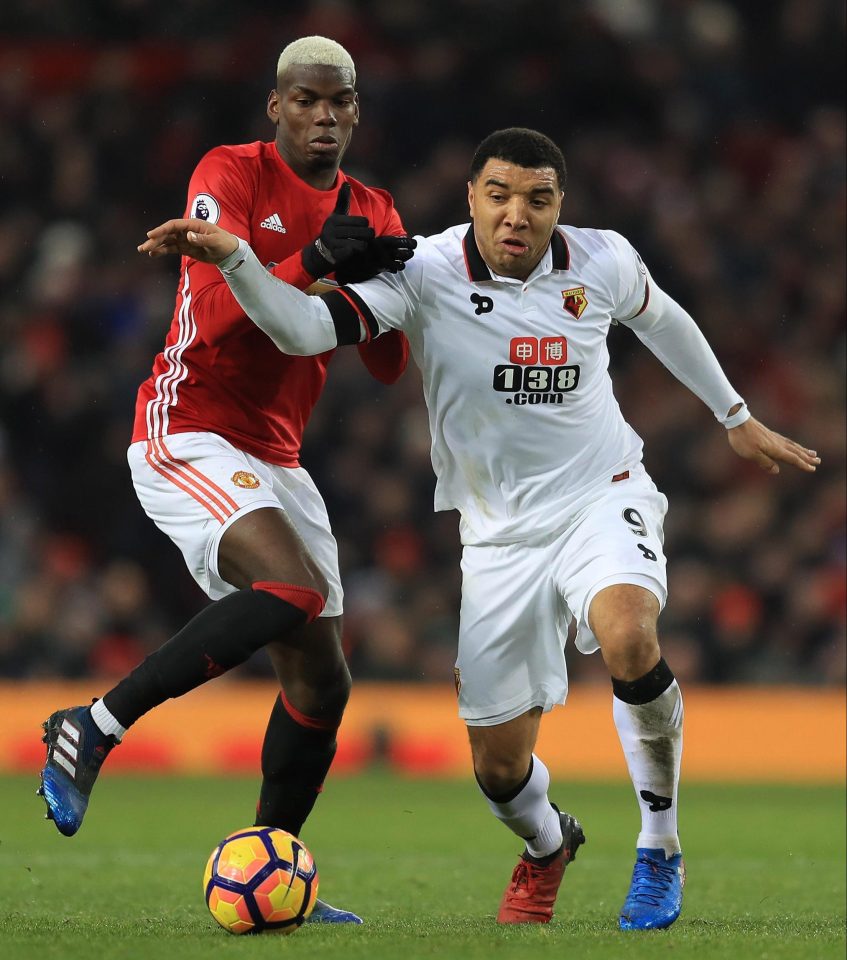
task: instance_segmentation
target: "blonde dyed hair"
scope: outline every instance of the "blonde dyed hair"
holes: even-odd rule
[[[291,65],[327,66],[349,70],[352,75],[352,82],[355,86],[356,74],[353,59],[345,48],[334,40],[320,36],[309,36],[294,41],[285,47],[279,57],[277,65],[277,78]]]

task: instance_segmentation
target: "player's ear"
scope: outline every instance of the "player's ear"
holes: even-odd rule
[[[266,113],[271,122],[278,126],[280,115],[280,95],[277,89],[273,88],[268,95]]]
[[[470,179],[468,182],[468,199],[469,211],[472,219],[473,218],[474,208],[474,192],[473,183]]]

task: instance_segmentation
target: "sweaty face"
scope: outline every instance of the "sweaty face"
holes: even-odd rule
[[[359,118],[358,100],[353,85],[353,77],[348,69],[325,66],[291,65],[278,79],[277,88],[269,94],[267,115],[277,124],[276,145],[282,157],[298,175],[318,188],[327,188],[331,185]]]
[[[490,158],[469,187],[468,197],[477,245],[488,266],[499,275],[524,280],[529,276],[544,255],[559,216],[563,194],[559,187],[556,173],[551,167],[525,168],[497,158]]]

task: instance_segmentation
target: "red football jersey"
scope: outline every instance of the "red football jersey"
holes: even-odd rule
[[[239,448],[272,463],[290,467],[298,466],[303,430],[325,383],[327,366],[334,350],[315,357],[287,356],[244,314],[216,266],[183,257],[173,319],[163,351],[155,358],[152,375],[139,388],[132,441],[190,431],[217,432]],[[339,173],[334,188],[324,192],[308,185],[282,160],[273,142],[257,142],[245,145],[216,147],[202,158],[190,180],[186,215],[207,219],[249,242],[257,257],[280,278],[303,290],[315,280],[303,267],[300,250],[317,237],[326,218],[334,211],[339,187],[345,180],[351,184],[350,215],[365,215],[378,235],[405,233],[390,195]],[[399,372],[405,363],[405,343]]]

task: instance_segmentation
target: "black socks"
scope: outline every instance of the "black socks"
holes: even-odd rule
[[[284,701],[284,695],[277,697],[268,725],[262,751],[263,780],[256,816],[256,825],[274,826],[298,835],[316,801],[336,751],[336,730],[341,718],[331,721],[317,720],[304,716]]]
[[[203,609],[183,629],[147,658],[103,697],[104,705],[123,727],[129,727],[141,716],[167,699],[177,697],[244,662],[254,653],[272,641],[281,638],[307,621],[307,612],[266,589],[242,589]]]

